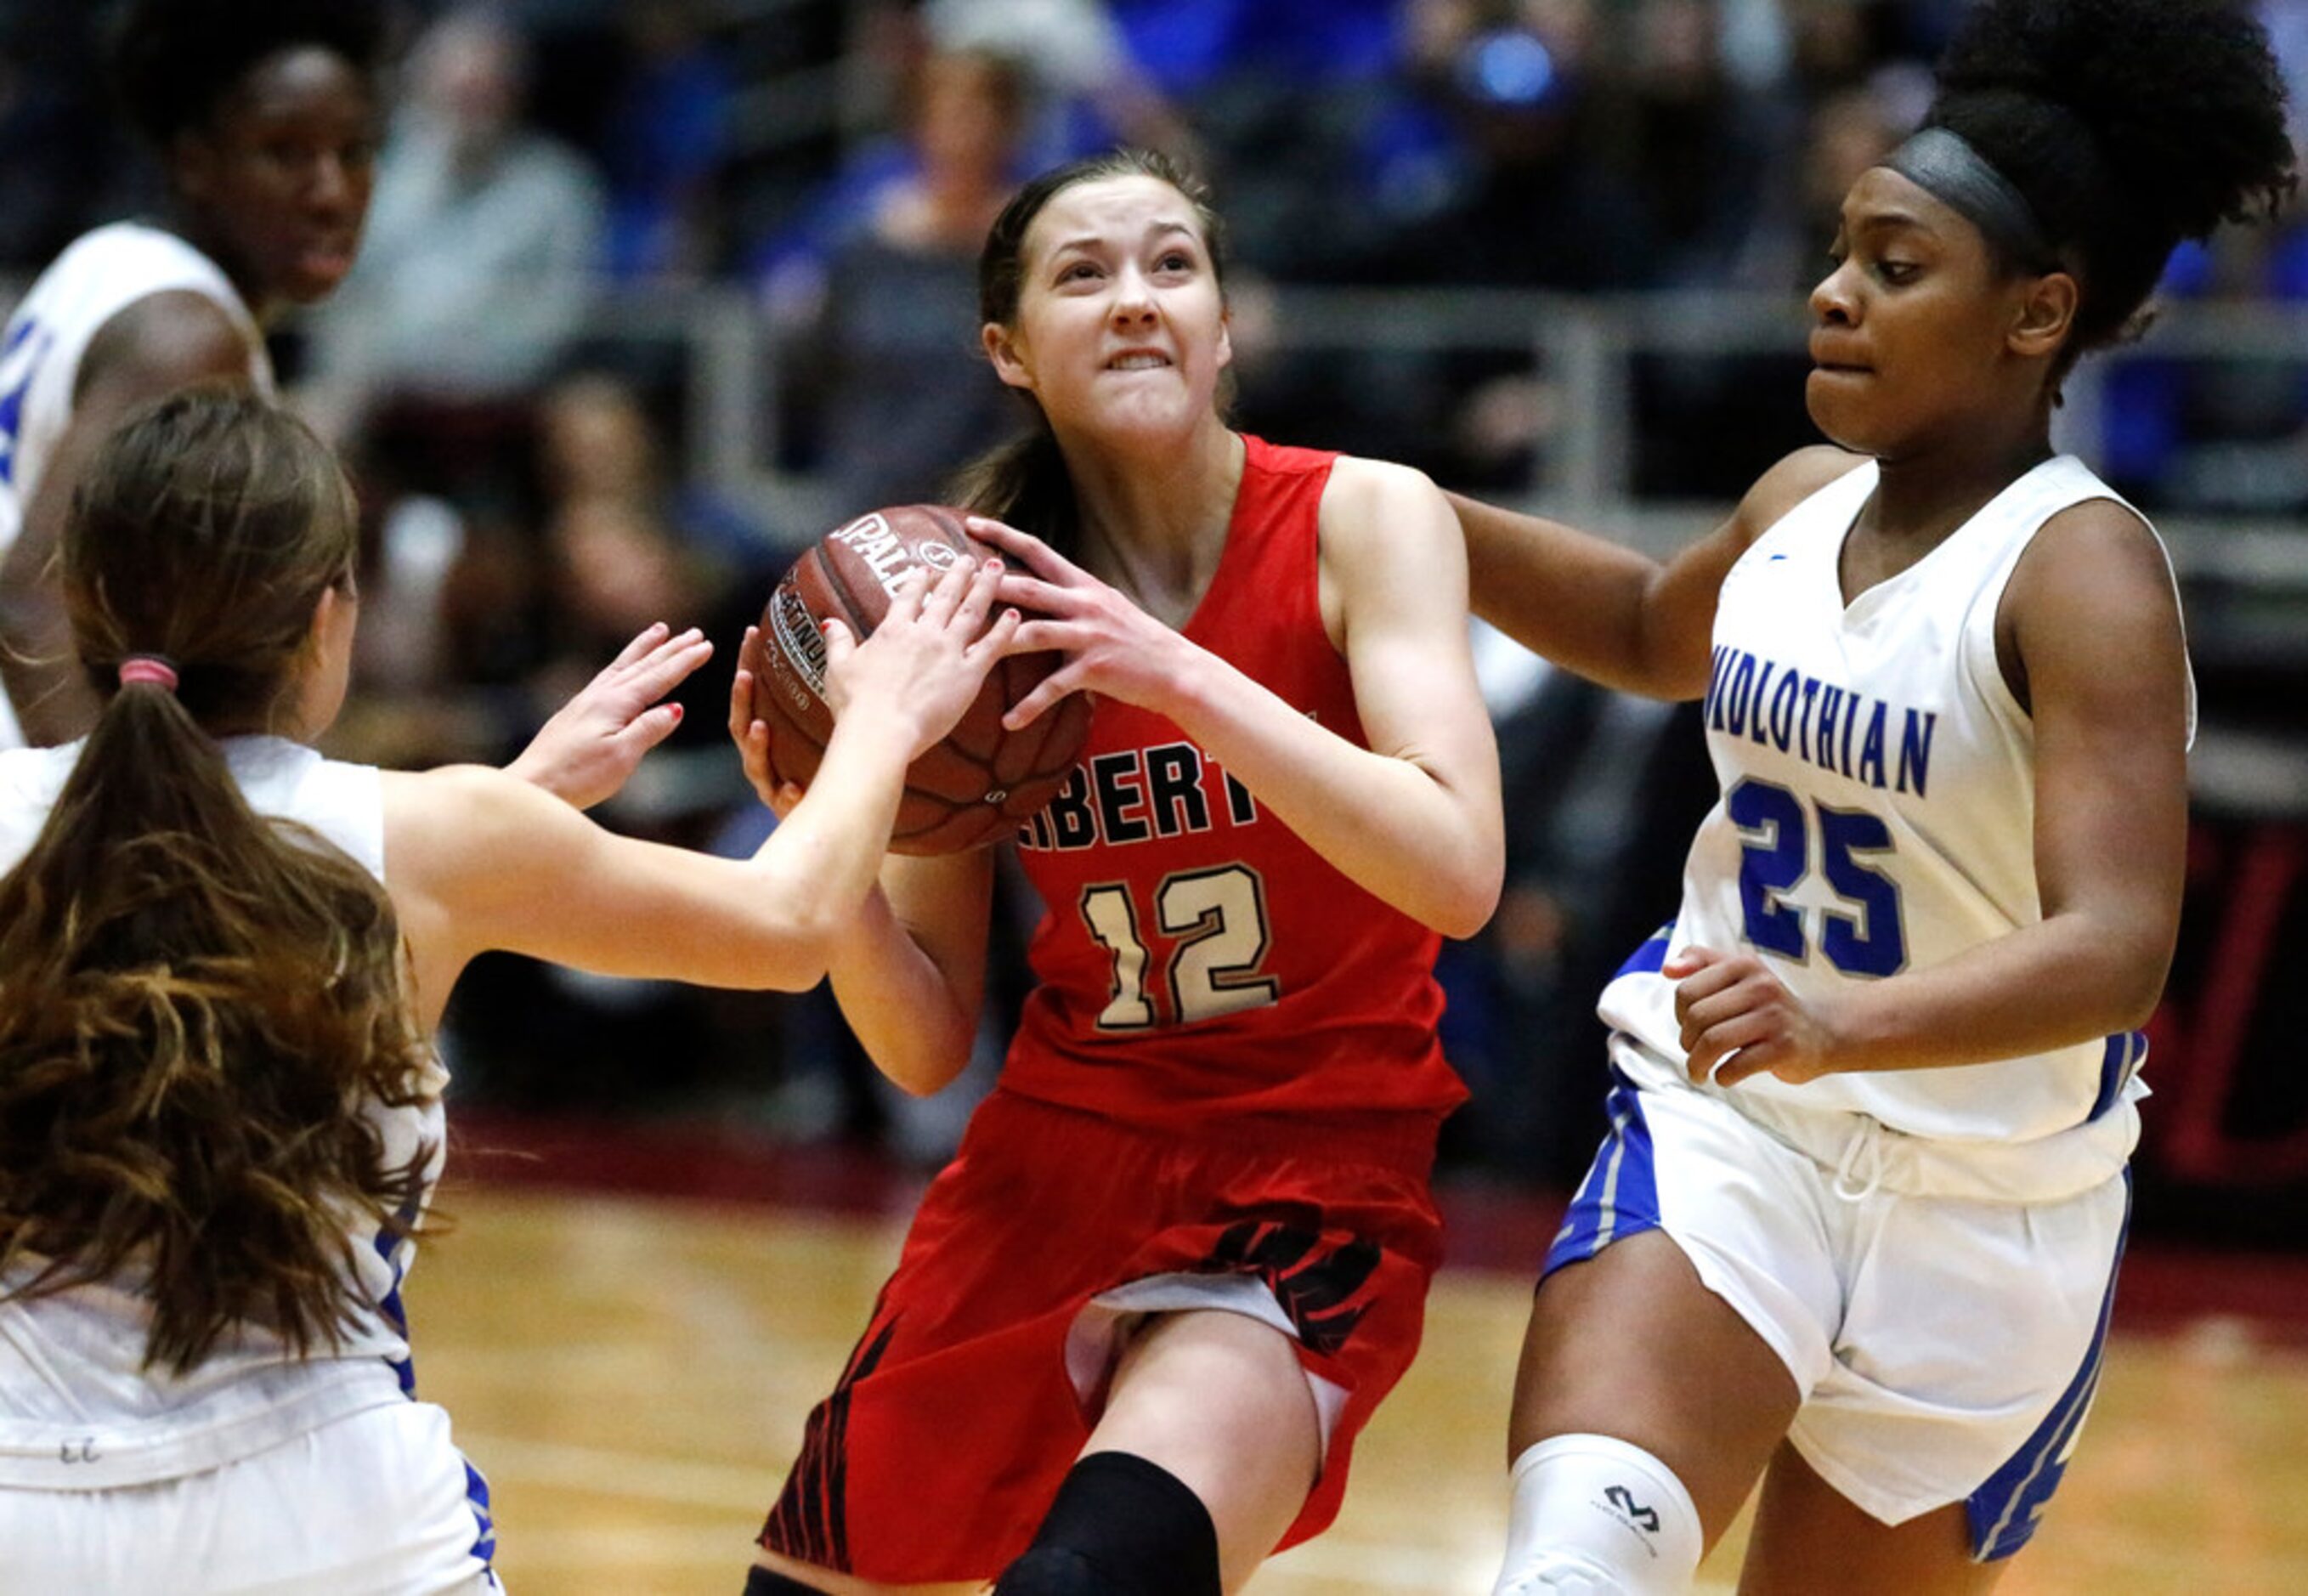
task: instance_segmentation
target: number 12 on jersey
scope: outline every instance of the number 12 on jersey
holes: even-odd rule
[[[1271,1004],[1279,996],[1279,980],[1261,971],[1270,936],[1262,878],[1248,867],[1236,864],[1165,876],[1152,893],[1150,919],[1141,919],[1141,907],[1124,884],[1097,884],[1084,888],[1078,902],[1085,927],[1113,959],[1112,996],[1096,1021],[1101,1031],[1124,1031],[1203,1021]],[[1156,971],[1141,927],[1150,922],[1169,943],[1168,956]],[[1167,1018],[1158,1005],[1157,993],[1167,995]]]

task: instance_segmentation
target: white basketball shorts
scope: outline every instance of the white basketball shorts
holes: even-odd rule
[[[1546,1272],[1593,1256],[1615,1239],[1657,1227],[1683,1248],[1707,1287],[1731,1304],[1781,1359],[1804,1396],[1789,1439],[1825,1480],[1876,1519],[1891,1525],[1959,1500],[1967,1504],[1975,1557],[2008,1557],[2024,1544],[2061,1479],[2095,1393],[2129,1212],[2130,1177],[2121,1171],[2071,1196],[2028,1203],[1944,1194],[1944,1167],[1910,1157],[1873,1122],[1852,1115],[1855,1156],[1829,1164],[1747,1117],[1721,1095],[1662,1083],[1654,1069],[1640,1069],[1644,1086],[1615,1064],[1610,1131],[1546,1257]],[[1622,1034],[1614,1050],[1637,1046]]]
[[[448,1414],[436,1405],[412,1402],[363,1411],[220,1468],[150,1485],[79,1492],[0,1488],[0,1596],[53,1596],[67,1592],[125,1596],[473,1596],[503,1591],[489,1566],[495,1548],[486,1484],[452,1444]]]

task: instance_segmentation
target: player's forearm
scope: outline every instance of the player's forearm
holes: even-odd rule
[[[1551,520],[1507,510],[1456,494],[1447,495],[1467,544],[1472,611],[1531,651],[1566,669],[1607,686],[1665,696],[1647,641],[1646,604],[1662,569],[1658,563],[1635,551]]]
[[[1183,671],[1167,713],[1284,824],[1356,884],[1394,908],[1450,936],[1470,936],[1487,920],[1496,905],[1503,872],[1503,845],[1496,791],[1458,787],[1410,755],[1382,755],[1356,746],[1291,707],[1276,694],[1214,655],[1200,652]]]
[[[2161,994],[2172,952],[2105,919],[2080,912],[2055,917],[1980,945],[1941,964],[1856,988],[1834,1005],[1835,1069],[1855,1071],[1933,1068],[1978,1064],[2052,1051],[2145,1025]]]
[[[910,1095],[926,1096],[947,1085],[967,1065],[976,1036],[976,1005],[965,1003],[948,978],[902,924],[884,893],[874,892],[835,943],[828,967],[835,996],[851,1030],[879,1071]]]
[[[832,936],[855,917],[875,885],[900,805],[910,744],[868,715],[857,715],[837,723],[819,770],[804,798],[768,837],[754,859],[769,879],[767,889],[800,906]]]

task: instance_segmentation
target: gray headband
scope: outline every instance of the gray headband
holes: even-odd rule
[[[2057,265],[2057,254],[2033,207],[2014,185],[1966,140],[1946,127],[1932,126],[1916,133],[1879,163],[1909,179],[1976,226],[1993,246],[2011,260],[2030,270],[2046,270]]]

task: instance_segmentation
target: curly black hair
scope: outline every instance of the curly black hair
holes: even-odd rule
[[[2208,236],[2220,222],[2270,214],[2295,186],[2294,151],[2286,132],[2284,82],[2266,34],[2244,0],[1981,0],[1968,14],[1938,68],[1939,92],[1925,122],[1960,134],[2026,196],[2062,257],[2076,270],[2081,289],[2070,358],[2126,335],[2181,239]]]
[[[131,124],[157,147],[165,150],[181,131],[202,125],[253,66],[280,50],[309,45],[331,49],[365,76],[374,76],[383,65],[391,31],[383,0],[129,0],[115,19],[109,51],[114,89]]]

